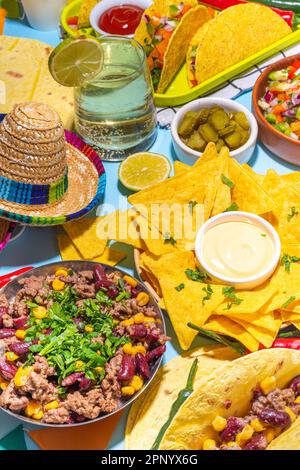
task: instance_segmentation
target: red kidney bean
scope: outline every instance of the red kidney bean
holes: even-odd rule
[[[262,422],[274,427],[280,427],[284,428],[290,425],[291,423],[291,418],[287,412],[276,410],[269,408],[265,408],[260,411],[257,415],[258,417]]]
[[[106,293],[108,297],[112,298],[112,299],[116,298],[119,294],[119,292],[117,288],[115,287],[110,287],[112,288],[108,288]]]
[[[79,389],[80,391],[84,391],[89,389],[91,385],[91,380],[88,378],[87,377],[83,377],[79,382]]]
[[[148,379],[150,375],[150,369],[147,361],[144,355],[140,353],[137,353],[135,357],[136,362],[136,366],[137,372],[141,375],[146,379]]]
[[[226,426],[224,430],[220,433],[220,437],[223,442],[227,442],[234,441],[237,434],[243,429],[244,425],[243,421],[239,418],[232,416],[228,418]]]
[[[83,373],[85,372],[76,372],[71,374],[64,379],[62,381],[61,385],[64,387],[68,387],[76,383],[76,382],[80,382],[80,381],[85,374]]]
[[[135,359],[133,356],[129,355],[123,355],[122,361],[121,368],[118,374],[118,381],[128,381],[132,379],[135,373],[136,368]]]
[[[166,350],[166,345],[162,345],[146,353],[146,360],[148,363],[148,364],[161,357]]]
[[[152,331],[149,331],[146,337],[146,341],[150,344],[156,343],[159,340],[160,336],[160,332],[155,330],[150,330]]]
[[[243,450],[265,450],[268,445],[267,439],[266,438],[263,433],[260,433],[252,438],[244,447]]]
[[[129,334],[130,338],[135,339],[141,339],[146,337],[147,333],[147,329],[145,325],[141,324],[138,324],[130,326],[129,330]]]
[[[136,289],[132,287],[131,288],[131,294],[132,298],[136,298],[138,294],[138,293],[137,289]]]
[[[13,352],[17,355],[20,356],[22,356],[29,353],[31,351],[29,350],[30,346],[34,343],[30,342],[26,342],[20,341],[9,345],[9,351]]]
[[[74,418],[75,422],[80,423],[85,421],[88,419],[85,416],[74,413]]]
[[[9,328],[4,328],[0,330],[0,339],[4,339],[9,338],[15,336],[15,329]]]
[[[27,316],[20,316],[22,317],[14,318],[13,321],[14,327],[17,329],[25,329],[28,318]]]
[[[300,393],[300,375],[298,376],[296,376],[292,381],[289,386],[294,392],[297,397]]]
[[[47,328],[44,333],[47,337],[48,336],[52,333],[53,330],[51,328]]]
[[[96,291],[100,290],[102,288],[108,289],[109,288],[115,288],[116,286],[111,280],[107,279],[101,279],[103,280],[99,280],[95,283],[95,287]]]
[[[8,364],[5,362],[0,362],[0,373],[4,379],[9,381],[13,379],[17,372],[18,368],[13,365]]]
[[[259,388],[261,387],[256,387],[253,391],[253,400],[257,400],[259,398],[264,395],[261,389]]]
[[[101,265],[96,265],[94,269],[94,278],[99,281],[107,279],[107,276],[104,267]]]

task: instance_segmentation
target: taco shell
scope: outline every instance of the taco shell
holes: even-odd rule
[[[158,433],[163,424],[167,421],[172,404],[176,399],[179,392],[185,386],[190,369],[194,359],[198,357],[198,367],[194,382],[194,389],[214,370],[236,357],[236,354],[228,348],[217,348],[208,351],[207,348],[197,348],[181,356],[176,357],[160,368],[152,383],[139,399],[135,401],[131,408],[128,416],[125,434],[125,446],[127,450],[149,450],[153,444]]]
[[[288,349],[271,349],[259,351],[226,364],[214,371],[191,395],[185,402],[175,417],[163,438],[160,448],[166,450],[201,450],[205,439],[217,439],[217,433],[211,425],[216,416],[227,418],[231,416],[245,416],[250,408],[250,403],[253,395],[253,391],[262,380],[268,377],[275,376],[278,388],[284,388],[294,378],[299,375],[300,365],[300,351]],[[299,417],[292,426],[273,440],[270,447],[277,449],[287,446],[295,445],[299,450],[299,440],[290,440],[295,428],[299,436]],[[226,403],[231,403],[229,409]]]
[[[196,58],[196,79],[198,84],[203,82],[265,48],[291,33],[291,29],[282,18],[268,7],[255,3],[248,3],[227,8],[214,18],[209,24],[206,33],[203,35],[199,32],[199,43]]]

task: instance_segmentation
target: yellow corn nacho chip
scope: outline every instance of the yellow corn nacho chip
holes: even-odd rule
[[[209,318],[208,322],[204,326],[204,328],[210,331],[213,331],[220,334],[228,336],[235,339],[239,341],[243,344],[252,352],[257,351],[259,347],[259,343],[244,327],[240,325],[236,322],[224,316],[214,316],[214,315]]]
[[[232,189],[232,201],[235,202],[239,210],[250,212],[257,214],[263,214],[272,210],[275,204],[273,200],[260,184],[240,165],[238,163],[235,159],[231,158],[229,162],[229,179],[234,183],[234,187]]]
[[[213,206],[211,215],[213,216],[223,212],[231,205],[231,190],[230,186],[226,182],[226,177],[229,181],[229,150],[227,147],[223,147],[220,152],[220,158],[224,160],[222,167],[221,180],[218,185],[215,200]]]
[[[256,289],[251,291],[236,291],[235,294],[238,298],[240,303],[231,303],[229,299],[225,299],[221,305],[216,309],[216,313],[223,315],[234,315],[232,314],[240,315],[256,313],[256,312],[264,307],[274,296],[278,290],[277,287],[270,286],[268,283],[262,287]]]
[[[79,252],[66,234],[59,234],[57,237],[59,248],[60,254],[63,261],[74,260],[81,260],[83,259]],[[126,257],[126,254],[123,252],[114,248],[106,247],[102,255],[91,260],[93,261],[113,266],[117,265],[121,261]]]
[[[282,323],[282,321],[280,318],[276,319],[274,317],[274,326],[272,330],[266,329],[261,327],[257,325],[253,322],[250,323],[240,319],[235,319],[236,322],[245,328],[247,332],[248,332],[260,343],[266,348],[270,348],[276,338]]]
[[[126,211],[116,211],[100,218],[99,219],[99,223],[97,229],[97,234],[100,239],[106,239],[113,240],[130,245],[140,250],[145,250],[146,247],[141,237],[139,220],[140,221],[141,216],[132,208]]]
[[[186,172],[190,170],[191,168],[190,166],[180,161],[176,160],[174,163],[174,175],[177,176]]]
[[[63,226],[64,230],[72,241],[79,252],[83,259],[87,259],[88,260],[93,259],[102,255],[107,245],[107,239],[99,239],[97,232],[98,224],[101,218],[97,217],[91,217],[69,222]]]

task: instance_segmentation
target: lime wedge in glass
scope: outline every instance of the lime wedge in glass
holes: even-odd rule
[[[67,87],[77,87],[82,86],[84,82],[92,80],[101,70],[103,62],[103,58],[102,47],[98,41],[91,39],[74,39],[68,38],[58,45],[52,52],[49,58],[49,70],[55,80],[60,84]]]
[[[133,154],[125,159],[120,165],[118,175],[121,182],[125,187],[133,191],[138,191],[144,189],[167,179],[171,170],[171,165],[168,159],[163,155],[147,152]]]

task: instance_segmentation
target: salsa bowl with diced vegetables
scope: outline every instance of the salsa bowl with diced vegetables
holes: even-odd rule
[[[267,148],[277,156],[286,161],[300,166],[300,55],[298,54],[293,56],[287,57],[269,66],[260,76],[256,82],[253,91],[252,104],[254,113],[257,119],[259,127],[259,139]]]
[[[140,282],[119,269],[88,261],[69,261],[61,263],[55,263],[36,268],[15,278],[0,291],[0,405],[2,410],[25,422],[48,427],[77,426],[103,419],[126,407],[140,395],[152,380],[158,369],[169,338],[165,334],[165,326],[162,314],[155,300]]]

